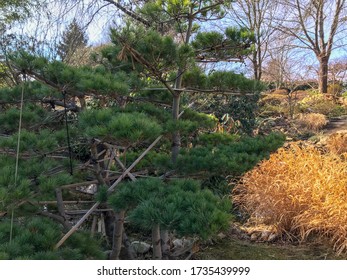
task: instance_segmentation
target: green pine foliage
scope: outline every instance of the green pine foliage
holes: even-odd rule
[[[138,112],[143,113],[149,116],[154,119],[161,124],[163,124],[172,119],[171,114],[170,109],[157,106],[149,102],[133,102],[128,104],[123,108],[113,108],[118,112],[123,112],[127,113]]]
[[[242,74],[238,74],[228,71],[214,71],[208,74],[204,73],[201,69],[195,67],[190,70],[186,71],[183,76],[183,83],[185,87],[192,88],[211,90],[215,90],[217,92],[229,91],[233,91],[236,93],[256,93],[261,91],[265,89],[265,85],[260,82],[255,80],[251,80],[247,78]]]
[[[126,145],[133,145],[147,140],[156,138],[161,134],[162,130],[161,126],[156,121],[145,114],[136,112],[130,113],[125,113],[115,112],[111,109],[107,109],[103,110],[88,110],[80,114],[79,119],[79,126],[81,130],[83,130],[86,136],[92,138],[100,138],[108,141],[122,143]]]
[[[74,53],[80,48],[85,48],[87,45],[88,40],[87,37],[86,33],[82,28],[77,22],[75,18],[63,33],[62,38],[58,46],[58,48],[57,52],[62,61],[69,61],[69,60]]]
[[[208,87],[215,89],[219,91],[229,90],[233,90],[243,92],[250,92],[255,93],[260,91],[264,89],[264,85],[260,82],[255,80],[251,80],[247,78],[240,74],[236,74],[232,72],[222,71],[215,71],[208,76]]]
[[[173,165],[171,161],[171,157],[169,152],[170,142],[162,144],[159,151],[153,150],[148,153],[134,168],[134,172],[135,171],[147,170],[149,174],[154,175],[160,175],[164,173],[168,170],[173,169]],[[119,158],[128,166],[139,157],[141,151],[135,150],[131,150],[133,151],[128,151]]]
[[[41,83],[34,81],[26,82],[20,85],[9,88],[7,87],[0,88],[0,105],[9,104],[17,104],[21,97],[22,91],[24,88],[24,95],[26,103],[30,101],[34,102],[41,101],[45,98],[49,97],[52,98],[61,98],[61,94],[55,90],[46,86]]]
[[[65,90],[73,95],[85,95],[88,91],[91,95],[96,91],[105,94],[112,94],[114,93],[126,95],[129,91],[129,87],[124,76],[121,72],[117,75],[109,73],[102,67],[92,68],[87,66],[78,68],[64,64],[63,62],[57,61],[50,61],[43,57],[37,57],[25,52],[21,51],[12,54],[10,58],[14,66],[18,69],[40,79],[43,83],[47,83],[57,89],[65,88]]]
[[[94,54],[95,64],[91,67],[74,67],[63,62],[35,56],[23,51],[13,52],[8,58],[11,66],[25,82],[16,88],[0,88],[0,211],[9,214],[13,209],[15,214],[13,233],[13,241],[9,242],[10,222],[4,217],[0,224],[0,259],[104,259],[103,245],[97,238],[91,239],[88,233],[79,232],[72,235],[60,249],[52,250],[62,236],[62,226],[53,220],[36,217],[37,213],[45,211],[58,215],[57,206],[49,204],[44,210],[39,202],[45,200],[56,200],[56,188],[73,183],[98,179],[106,174],[114,175],[124,170],[114,162],[106,172],[109,153],[100,153],[96,163],[90,161],[94,137],[102,141],[97,148],[113,144],[117,147],[116,153],[126,166],[130,165],[157,136],[163,135],[161,140],[139,163],[132,171],[144,171],[156,178],[139,179],[134,182],[123,181],[111,196],[107,191],[107,186],[98,185],[98,194],[94,196],[79,193],[73,188],[63,190],[64,200],[86,199],[110,204],[115,211],[126,210],[128,222],[137,229],[148,232],[155,224],[179,236],[198,236],[205,239],[227,227],[231,218],[227,187],[229,176],[240,176],[283,144],[284,137],[276,134],[254,138],[224,133],[213,133],[224,115],[229,114],[235,121],[239,121],[246,132],[252,131],[256,114],[254,104],[258,95],[219,99],[213,93],[236,92],[240,94],[256,93],[264,89],[262,84],[228,71],[203,71],[199,62],[238,59],[249,53],[254,36],[246,30],[229,28],[223,33],[213,31],[196,33],[199,29],[197,22],[222,17],[225,6],[232,1],[225,1],[221,4],[209,1],[150,1],[134,11],[144,19],[154,21],[150,28],[127,21],[124,28],[111,30],[112,44],[101,48],[99,53]],[[175,164],[171,160],[172,137],[177,131],[180,135],[182,149]],[[20,149],[17,151],[20,98],[24,89],[24,102]],[[191,89],[181,93],[180,103],[171,105],[178,92],[175,87]],[[18,178],[14,178],[17,152],[19,152]],[[66,112],[71,147],[67,147]],[[184,112],[178,120],[173,120],[172,112]],[[64,47],[68,45],[73,34],[66,33]],[[170,174],[165,182],[157,178],[163,174]],[[62,59],[68,58],[70,49],[66,47]],[[73,174],[70,174],[70,150],[72,155]],[[78,38],[82,46],[85,42],[84,38]],[[197,89],[207,93],[191,93]],[[185,178],[200,178],[202,182]],[[173,180],[171,174],[182,179]],[[64,101],[69,106],[64,110]],[[183,38],[191,36],[193,41]],[[189,26],[187,19],[193,20]]]
[[[231,143],[236,142],[240,140],[241,136],[236,134],[222,133],[205,133],[199,135],[196,140],[195,145],[202,146],[207,146],[211,147],[219,145],[228,145]]]
[[[244,137],[237,141],[232,140],[227,144],[212,145],[213,142],[210,135],[209,143],[205,146],[200,146],[199,141],[194,148],[182,150],[177,162],[177,169],[184,174],[193,174],[203,172],[208,174],[241,176],[241,175],[255,166],[261,160],[268,157],[270,153],[275,151],[282,146],[285,140],[285,135],[273,133],[268,136],[259,136],[254,138],[248,137]],[[218,139],[222,136],[216,134]]]
[[[128,209],[128,215],[127,220],[142,229],[147,230],[151,229],[154,225],[159,224],[161,228],[170,230],[181,236],[198,236],[205,239],[226,227],[231,217],[228,213],[231,205],[228,199],[222,199],[216,196],[210,191],[206,189],[202,190],[198,181],[190,180],[179,180],[171,181],[166,184],[159,179],[145,179],[132,182],[124,183],[120,185],[117,192],[109,198],[109,203],[116,211]]]
[[[55,188],[67,184],[71,183],[75,180],[68,172],[68,167],[62,165],[62,163],[53,159],[42,157],[33,157],[29,159],[20,159],[19,161],[17,181],[15,185],[15,158],[10,156],[0,156],[0,168],[2,171],[0,175],[0,208],[2,211],[6,211],[15,204],[23,201],[32,199],[38,196],[42,199],[55,199]]]
[[[105,259],[100,240],[90,238],[90,235],[82,232],[76,233],[63,247],[56,250],[54,248],[55,244],[58,242],[62,235],[62,228],[48,218],[36,217],[19,219],[13,223],[13,238],[10,243],[9,239],[11,227],[11,222],[8,220],[3,220],[0,224],[0,259],[9,260],[17,259],[26,260],[40,260],[93,259]]]
[[[248,29],[244,28],[239,29],[232,27],[234,28],[227,28],[224,33],[224,34],[216,31],[202,32],[198,32],[192,43],[192,46],[197,54],[198,58],[203,61],[209,61],[207,60],[218,61],[223,61],[235,58],[236,57],[241,57],[250,53],[250,48],[252,45],[254,40],[254,36]]]
[[[53,132],[48,129],[43,129],[38,132],[34,132],[23,129],[20,136],[21,138],[20,152],[34,152],[42,155],[56,149],[60,146],[66,145],[66,135],[65,139],[59,138],[62,131],[57,132]],[[15,133],[7,137],[0,137],[0,145],[4,148],[14,150],[16,149],[18,138],[18,133]],[[33,114],[34,117],[38,115]],[[57,133],[58,137],[55,137]],[[60,140],[58,143],[58,139]]]
[[[158,32],[154,30],[149,29],[145,29],[141,27],[135,26],[131,24],[127,24],[125,28],[121,30],[111,29],[111,38],[113,43],[117,46],[123,42],[125,39],[129,45],[135,48],[138,53],[147,61],[152,64],[158,67],[158,72],[166,72],[170,70],[177,62],[177,46],[174,42],[172,36],[163,36]],[[127,53],[125,49],[121,49],[120,53],[118,55],[118,60],[131,60]],[[136,61],[132,60],[135,63]]]

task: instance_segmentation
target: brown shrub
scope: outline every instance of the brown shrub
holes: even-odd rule
[[[340,155],[347,153],[347,129],[346,131],[342,131],[331,134],[328,138],[326,142],[327,146],[328,149],[333,153]]]
[[[275,93],[269,93],[271,94],[267,94],[262,97],[259,102],[260,105],[270,104],[271,105],[278,105],[286,103],[288,98],[286,95]]]
[[[301,126],[305,128],[310,130],[317,131],[324,127],[327,123],[328,121],[325,115],[318,113],[310,113],[306,114],[299,114],[298,121]]]
[[[276,227],[277,232],[294,236],[304,240],[312,233],[331,237],[335,249],[339,254],[347,250],[347,162],[332,154],[323,154],[311,147],[302,148],[293,143],[288,150],[282,148],[276,153],[271,155],[269,160],[264,161],[254,169],[244,175],[240,184],[233,190],[233,202],[250,216],[249,223],[255,225],[263,224]]]

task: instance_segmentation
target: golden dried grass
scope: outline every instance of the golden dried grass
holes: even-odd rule
[[[318,113],[309,113],[307,114],[299,114],[298,119],[299,124],[303,127],[308,129],[311,130],[317,131],[324,127],[328,122],[327,118],[325,115]]]
[[[332,134],[327,138],[326,142],[327,148],[328,148],[330,152],[340,155],[347,153],[347,129],[346,131],[342,131],[336,132]]]
[[[324,236],[329,236],[333,241],[335,250],[339,253],[347,251],[347,162],[333,154],[322,154],[313,147],[301,147],[294,143],[289,149],[281,149],[276,153],[271,155],[269,160],[264,161],[254,169],[244,175],[240,184],[233,190],[233,202],[249,214],[249,225],[274,225],[279,233],[297,237],[303,241],[312,233]]]

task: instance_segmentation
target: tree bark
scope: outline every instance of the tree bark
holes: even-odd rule
[[[157,224],[152,227],[152,237],[153,255],[153,259],[156,260],[161,260],[162,258],[161,240],[160,233],[160,226]]]
[[[180,150],[181,143],[181,139],[179,131],[174,131],[172,137],[172,162],[175,164]],[[180,98],[180,93],[177,93],[177,94],[173,96],[173,104],[172,113],[173,119],[176,123],[177,122],[179,118]]]
[[[55,189],[57,204],[58,211],[61,217],[65,220],[66,220],[66,215],[65,210],[64,203],[62,195],[62,191],[60,187],[59,187]]]
[[[319,91],[320,93],[325,94],[328,92],[328,65],[329,57],[325,56],[319,58]]]
[[[113,244],[112,251],[110,257],[111,260],[119,260],[119,257],[121,250],[123,235],[123,228],[125,213],[125,211],[119,211],[121,212],[115,214],[115,219],[113,235]]]
[[[127,254],[129,259],[132,260],[136,258],[136,252],[135,252],[133,247],[132,247],[130,242],[124,230],[123,231],[123,242],[125,249],[126,247]]]
[[[170,240],[168,230],[162,230],[161,233],[161,240],[162,254],[162,258],[167,260],[170,253]]]

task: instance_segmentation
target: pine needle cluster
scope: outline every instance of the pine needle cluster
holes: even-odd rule
[[[64,247],[54,250],[54,247],[61,237],[62,231],[59,225],[47,218],[37,217],[30,218],[25,218],[14,222],[13,229],[13,238],[10,243],[8,238],[11,228],[11,224],[9,220],[3,220],[0,224],[0,259],[7,260],[65,260],[94,259],[105,259],[105,255],[101,250],[101,244],[99,240],[90,238],[90,235],[82,232],[75,234],[67,243]]]
[[[208,174],[229,175],[239,176],[252,168],[261,160],[268,157],[271,153],[283,145],[285,139],[284,135],[274,133],[267,136],[259,136],[254,138],[250,137],[244,137],[240,139],[236,136],[231,136],[227,134],[221,134],[215,133],[201,136],[203,145],[199,145],[199,141],[197,141],[196,146],[192,148],[183,150],[178,158],[177,167],[179,171],[185,174],[203,172],[207,172]],[[217,145],[214,144],[217,140],[221,143]]]

